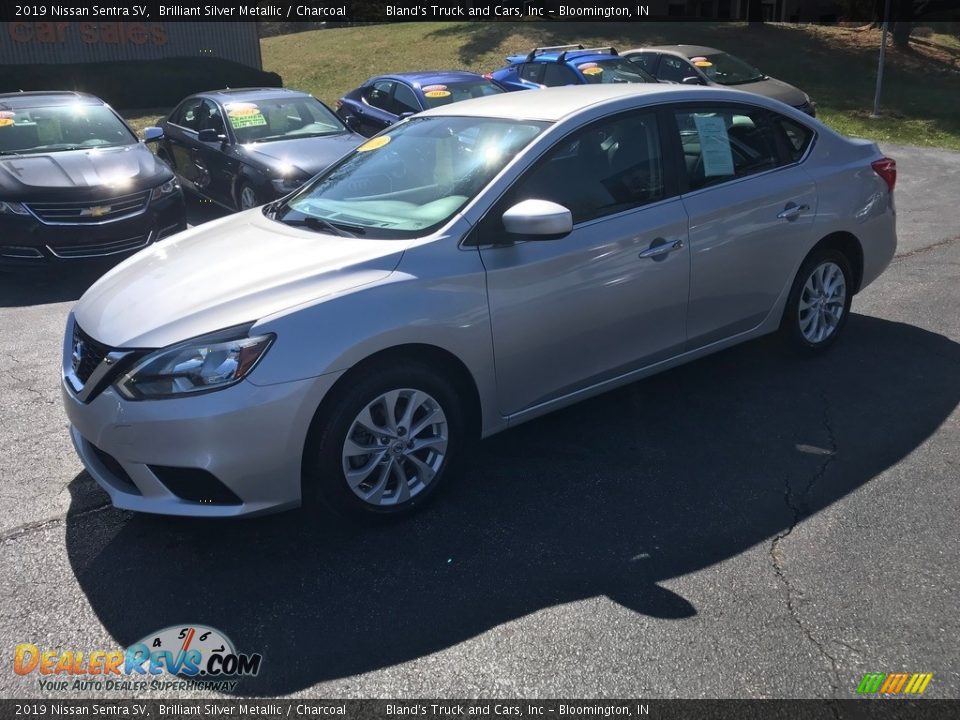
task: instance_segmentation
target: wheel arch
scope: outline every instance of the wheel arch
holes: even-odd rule
[[[812,255],[825,249],[833,249],[839,251],[847,258],[853,273],[853,295],[860,291],[864,269],[864,256],[861,242],[855,235],[847,231],[836,231],[827,235],[815,244],[804,258],[801,267]]]
[[[377,365],[392,365],[402,361],[418,361],[430,367],[435,368],[454,384],[464,404],[463,408],[467,440],[477,439],[481,436],[482,420],[482,409],[479,391],[476,381],[467,366],[453,353],[436,345],[416,343],[409,343],[379,350],[358,362],[340,376],[323,398],[315,411],[302,449],[301,468],[307,468],[307,455],[320,425],[320,420],[341,397],[344,391],[357,376],[372,371]]]

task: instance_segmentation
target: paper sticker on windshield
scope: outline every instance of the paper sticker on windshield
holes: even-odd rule
[[[425,95],[429,97],[431,96],[429,93],[437,91],[447,91],[448,87],[442,84],[436,84],[425,86],[421,88]],[[446,94],[449,95],[449,92]]]
[[[13,112],[5,111],[0,111],[0,127],[6,127],[14,125],[14,118],[15,116]]]
[[[386,145],[390,142],[391,138],[390,136],[382,136],[371,139],[357,148],[357,152],[365,152],[378,149]]]
[[[253,103],[230,103],[225,106],[230,124],[234,129],[239,129],[254,126],[263,126],[268,123],[257,105]]]
[[[583,74],[589,76],[602,74],[603,68],[596,63],[587,63],[577,66]]]
[[[734,175],[733,159],[728,135],[724,118],[720,116],[703,116],[695,115],[694,119],[699,137],[705,177],[724,176]]]
[[[706,60],[698,60],[693,63],[696,67],[704,68],[708,67],[712,67],[712,63]]]
[[[425,97],[430,98],[440,98],[449,97],[451,94],[451,92],[447,90],[432,90],[424,93]]]

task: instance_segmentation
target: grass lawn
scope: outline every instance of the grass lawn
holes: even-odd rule
[[[871,119],[880,31],[820,26],[765,24],[756,28],[730,23],[399,23],[393,24],[321,30],[262,39],[264,69],[280,73],[286,86],[309,91],[332,107],[336,99],[372,75],[392,71],[458,68],[484,72],[501,67],[507,54],[525,51],[537,45],[556,45],[580,42],[588,46],[612,45],[621,50],[652,44],[679,43],[710,45],[737,54],[769,74],[802,88],[818,103],[818,118],[845,134],[890,142],[960,149],[960,44],[953,36],[938,34],[913,39],[910,53],[888,47],[880,119]],[[160,110],[125,113],[139,129],[154,122]]]

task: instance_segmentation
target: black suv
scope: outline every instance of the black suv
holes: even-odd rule
[[[132,253],[163,237],[186,228],[186,214],[182,192],[172,170],[141,143],[127,124],[103,101],[91,95],[73,92],[25,92],[0,95],[0,267],[42,265]]]

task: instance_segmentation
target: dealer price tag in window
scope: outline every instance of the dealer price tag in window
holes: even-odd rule
[[[694,119],[699,137],[705,177],[729,176],[734,174],[734,164],[724,117],[720,116],[705,116],[695,115]]]

